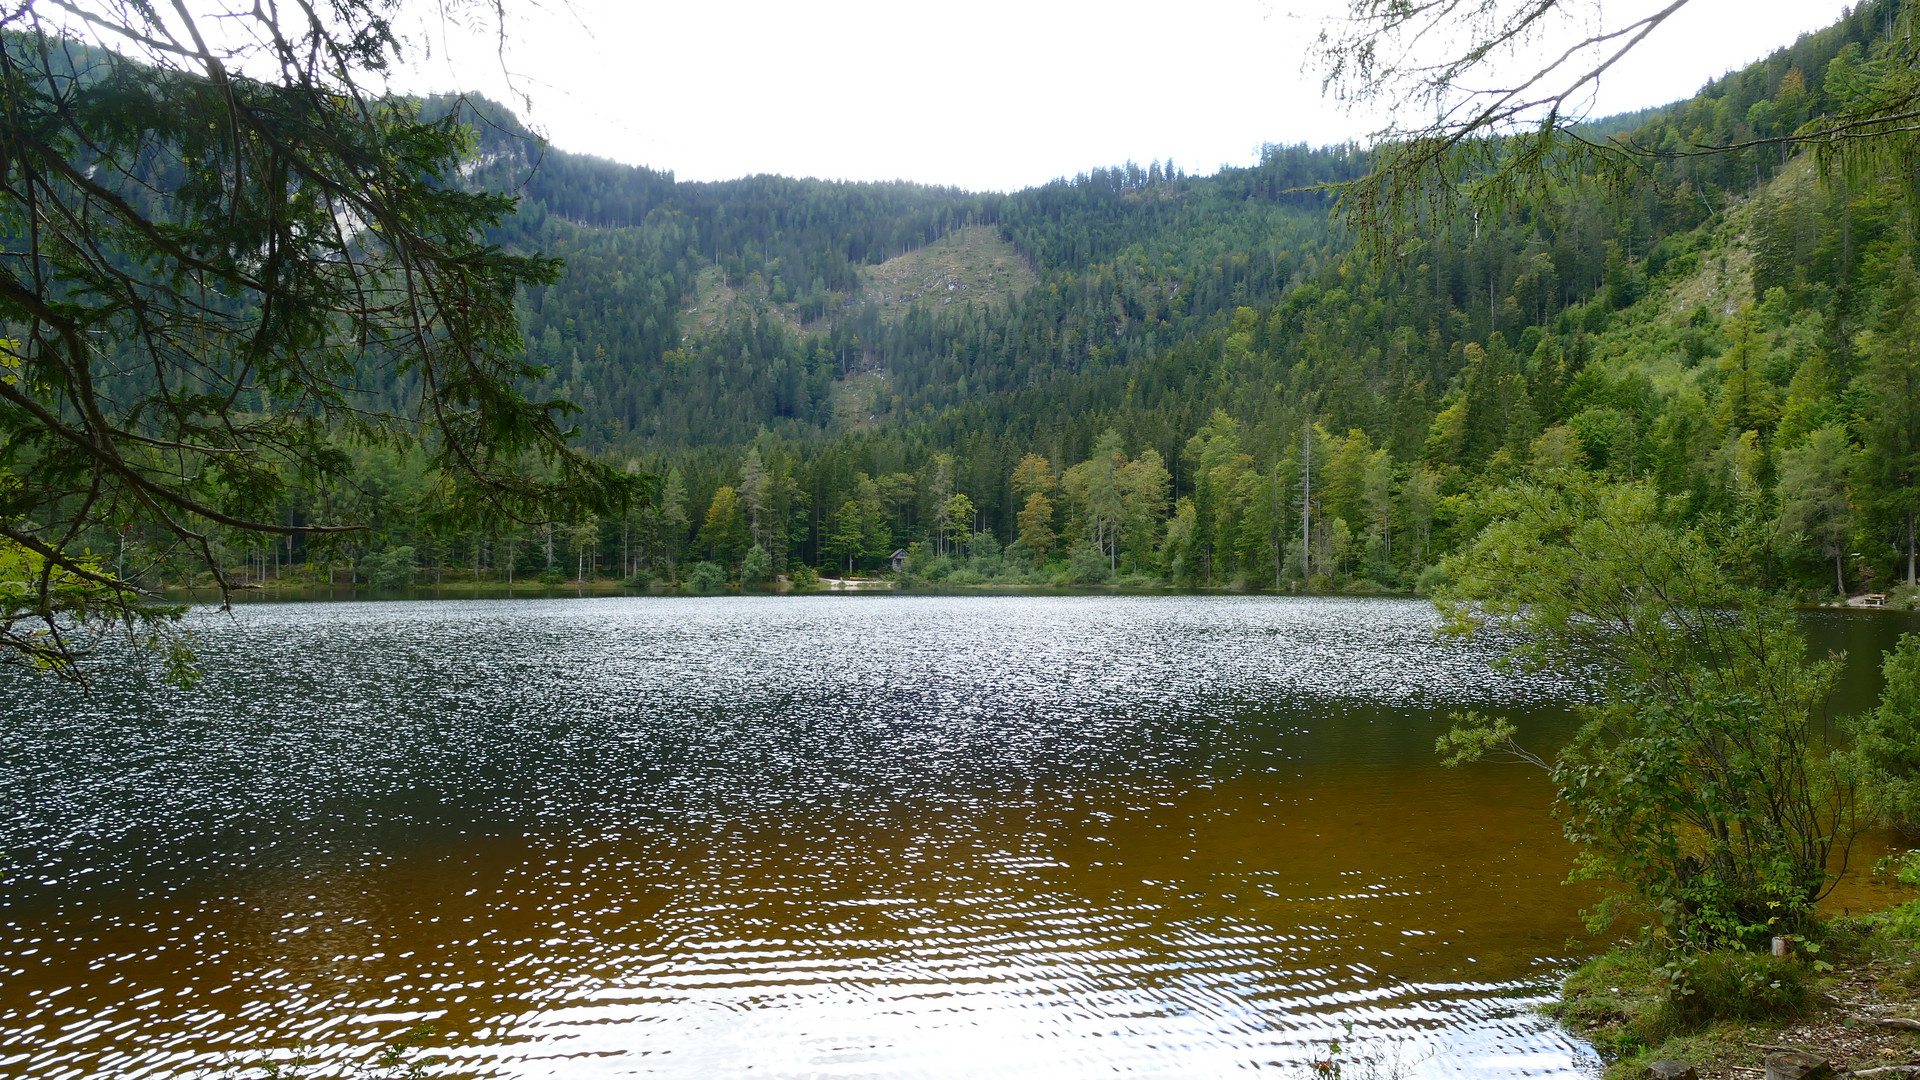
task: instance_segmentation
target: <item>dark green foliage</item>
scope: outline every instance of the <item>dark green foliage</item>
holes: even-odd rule
[[[1107,556],[1092,544],[1082,544],[1072,549],[1068,557],[1065,580],[1068,584],[1084,586],[1102,584],[1109,580],[1111,573]]]
[[[1887,683],[1876,711],[1856,721],[1854,752],[1875,780],[1871,801],[1873,808],[1888,824],[1910,835],[1920,833],[1920,636],[1903,634],[1896,649],[1886,655],[1881,666]]]
[[[421,509],[440,527],[626,507],[644,484],[574,451],[559,421],[568,405],[531,397],[514,300],[520,289],[553,281],[560,265],[538,252],[507,252],[484,237],[515,210],[512,196],[453,183],[473,144],[464,124],[424,117],[414,103],[365,93],[355,80],[385,68],[400,52],[380,4],[346,0],[281,24],[267,8],[233,14],[238,34],[202,35],[184,5],[164,19],[147,5],[84,2],[59,9],[127,53],[83,46],[42,32],[38,5],[20,8],[0,39],[0,316],[0,542],[38,558],[41,629],[17,638],[9,609],[0,656],[70,671],[90,623],[142,623],[135,584],[88,554],[93,537],[137,535],[154,553],[175,553],[228,587],[226,539],[338,537],[358,525],[334,515],[354,481],[352,448],[379,446],[415,452],[433,479]],[[57,575],[75,576],[105,590],[86,610],[57,614],[46,600]]]
[[[756,544],[746,552],[741,564],[740,579],[743,586],[758,586],[763,584],[769,579],[771,572],[771,559],[764,547]]]
[[[1796,958],[1776,958],[1768,953],[1743,950],[1722,950],[1677,958],[1654,970],[1656,978],[1665,984],[1667,1001],[1677,1021],[1674,1027],[1695,1026],[1717,1020],[1755,1021],[1788,1019],[1804,1015],[1815,1003],[1808,981],[1808,964]]]
[[[1630,51],[1684,4],[1648,10],[1585,39],[1555,40],[1548,28],[1579,22],[1567,0],[1511,5],[1408,4],[1394,0],[1348,0],[1348,16],[1317,42],[1329,89],[1344,98],[1374,102],[1406,124],[1374,133],[1377,149],[1365,174],[1339,186],[1343,216],[1382,259],[1395,258],[1434,220],[1498,217],[1554,188],[1589,183],[1638,203],[1635,214],[1659,231],[1690,228],[1723,209],[1729,193],[1749,194],[1797,150],[1810,148],[1823,166],[1856,182],[1892,178],[1909,205],[1920,208],[1920,182],[1910,170],[1916,138],[1909,122],[1920,99],[1920,51],[1911,32],[1913,9],[1908,0],[1869,0],[1848,10],[1838,23],[1712,83],[1688,102],[1587,123],[1579,106],[1623,51]],[[1785,266],[1782,237],[1774,233],[1760,244],[1763,280],[1771,283]],[[1634,292],[1630,264],[1609,275],[1602,314]],[[1495,58],[1537,53],[1545,67],[1505,71]]]
[[[415,551],[411,546],[391,547],[381,554],[368,556],[362,563],[362,569],[372,587],[389,590],[405,588],[413,584],[416,572]]]
[[[690,591],[701,593],[709,593],[721,591],[727,585],[727,574],[720,566],[711,562],[701,562],[694,566],[687,576],[686,583]]]

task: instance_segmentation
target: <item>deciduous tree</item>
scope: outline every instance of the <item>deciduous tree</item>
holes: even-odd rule
[[[1551,764],[1565,833],[1581,847],[1578,876],[1619,882],[1626,891],[1597,911],[1603,918],[1625,902],[1648,911],[1672,940],[1689,944],[1752,943],[1800,924],[1831,886],[1830,859],[1846,851],[1857,825],[1851,774],[1837,762],[1825,711],[1841,667],[1837,658],[1813,658],[1788,601],[1731,583],[1712,544],[1715,527],[1679,524],[1648,485],[1608,483],[1584,474],[1558,472],[1542,483],[1500,489],[1482,505],[1489,524],[1446,564],[1452,582],[1436,595],[1446,627],[1461,634],[1501,625],[1525,632],[1514,659],[1558,672],[1591,671],[1601,696],[1582,710],[1585,724]],[[1453,762],[1505,750],[1546,765],[1515,744],[1512,724],[1469,714],[1439,747]]]
[[[1025,504],[1017,517],[1018,543],[1036,566],[1042,565],[1057,541],[1053,526],[1054,508],[1052,502],[1041,492],[1035,491],[1028,495]]]
[[[1802,445],[1780,454],[1779,523],[1782,533],[1807,537],[1818,547],[1823,556],[1833,561],[1837,592],[1846,595],[1844,557],[1851,540],[1854,520],[1848,481],[1854,457],[1843,428],[1829,426],[1815,431]]]

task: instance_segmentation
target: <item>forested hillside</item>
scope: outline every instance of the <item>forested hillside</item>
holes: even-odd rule
[[[1271,148],[1258,166],[1197,176],[1161,163],[1105,169],[1014,194],[763,177],[707,185],[541,147],[499,110],[480,104],[474,182],[524,196],[496,243],[566,258],[565,276],[522,297],[528,354],[549,372],[535,392],[568,398],[593,452],[666,478],[658,503],[621,521],[586,521],[457,538],[418,535],[400,512],[367,544],[332,548],[336,560],[404,544],[426,565],[504,576],[504,567],[676,577],[703,560],[750,581],[791,566],[869,568],[914,543],[914,572],[931,578],[1105,581],[1117,575],[1209,586],[1406,588],[1473,527],[1469,495],[1533,469],[1570,465],[1655,483],[1682,516],[1721,515],[1750,551],[1748,571],[1772,584],[1825,593],[1910,577],[1920,413],[1920,318],[1913,264],[1913,212],[1890,180],[1826,177],[1771,146],[1707,155],[1658,153],[1792,131],[1875,58],[1891,23],[1882,0],[1669,108],[1595,126],[1595,134],[1623,130],[1651,154],[1631,191],[1570,184],[1482,219],[1429,222],[1409,248],[1378,261],[1352,252],[1317,184],[1356,176],[1364,162],[1354,149]],[[1019,274],[947,271],[940,288],[899,289],[926,266],[896,262],[942,242]],[[425,490],[402,461],[369,467],[393,491]],[[304,557],[296,543],[259,564]]]
[[[634,450],[737,445],[765,431],[801,441],[835,434],[831,401],[836,382],[861,372],[886,374],[891,391],[881,405],[890,420],[930,419],[960,401],[1130,364],[1239,304],[1271,302],[1290,284],[1317,271],[1330,250],[1326,196],[1298,190],[1353,176],[1358,164],[1351,152],[1271,147],[1260,166],[1199,179],[1158,163],[1105,170],[1006,197],[905,184],[850,184],[763,176],[722,183],[679,184],[671,176],[543,148],[502,112],[482,102],[467,108],[483,138],[473,183],[524,194],[520,212],[494,239],[510,248],[546,251],[568,260],[563,280],[524,297],[529,352],[553,374],[538,390],[560,393],[584,407],[588,437],[596,446]],[[996,232],[1040,282],[1017,302],[885,304],[866,295],[880,265],[970,226]],[[686,318],[704,272],[743,302],[718,326]]]

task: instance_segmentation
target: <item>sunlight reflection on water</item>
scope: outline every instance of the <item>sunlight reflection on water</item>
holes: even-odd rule
[[[1567,960],[1583,896],[1558,884],[1568,867],[1540,777],[1500,768],[1437,770],[1431,746],[1450,709],[1477,705],[1561,731],[1568,686],[1490,670],[1491,646],[1436,643],[1431,608],[1411,601],[1215,597],[807,597],[250,605],[201,629],[214,678],[194,695],[115,684],[88,698],[10,676],[0,726],[0,839],[13,870],[0,892],[0,1076],[187,1076],[233,1052],[308,1046],[332,1056],[362,1055],[422,1018],[436,1025],[432,1047],[458,1076],[1213,1076],[1239,1070],[1297,1071],[1350,1023],[1415,1075],[1550,1075],[1587,1069],[1587,1051],[1530,1013]]]

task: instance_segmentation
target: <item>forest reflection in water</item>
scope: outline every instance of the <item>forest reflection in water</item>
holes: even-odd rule
[[[1412,601],[1222,597],[821,597],[257,604],[201,630],[215,678],[192,695],[112,684],[91,697],[11,678],[0,730],[1,835],[10,865],[0,920],[0,1076],[180,1076],[261,1047],[360,1055],[422,1019],[455,1076],[1055,1076],[1127,1071],[1174,1077],[1299,1068],[1349,1023],[1416,1075],[1577,1073],[1591,1063],[1584,1048],[1529,1013],[1577,951],[1584,891],[1562,885],[1570,855],[1549,817],[1545,778],[1516,766],[1439,770],[1431,746],[1453,708],[1499,709],[1552,741],[1577,686],[1489,669],[1497,647],[1435,642],[1430,607]]]

